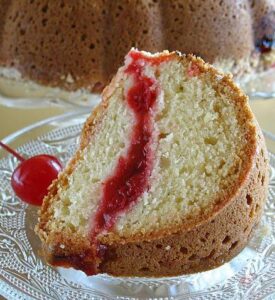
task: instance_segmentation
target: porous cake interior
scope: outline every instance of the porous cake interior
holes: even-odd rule
[[[232,100],[234,92],[218,82],[223,79],[221,75],[202,71],[190,60],[173,56],[170,60],[155,64],[143,61],[143,74],[154,79],[159,91],[153,117],[153,141],[151,146],[153,150],[152,169],[149,179],[149,187],[142,194],[133,206],[120,213],[111,231],[123,237],[129,237],[136,234],[144,234],[180,224],[188,218],[194,218],[199,214],[213,209],[214,205],[232,188],[238,179],[243,162],[246,133],[244,122],[240,121],[238,107]],[[134,80],[131,75],[126,73],[125,68],[120,70],[122,74],[108,100],[108,106],[95,132],[91,137],[89,145],[82,151],[81,156],[74,170],[68,179],[68,186],[59,188],[57,195],[57,200],[52,204],[54,213],[48,224],[48,229],[62,231],[62,228],[70,228],[71,232],[83,236],[88,235],[93,225],[93,218],[101,200],[103,183],[114,171],[120,157],[127,154],[127,150],[131,141],[132,129],[135,123],[135,117],[125,99],[126,95]],[[100,234],[109,234],[104,231]]]

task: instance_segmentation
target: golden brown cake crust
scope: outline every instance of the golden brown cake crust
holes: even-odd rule
[[[229,59],[236,63],[240,59],[249,58],[255,50],[254,31],[264,16],[275,10],[274,0],[251,1],[247,0],[240,1],[230,0],[219,1],[215,0],[207,1],[180,0],[168,1],[134,0],[107,1],[99,0],[34,1],[23,0],[0,0],[0,66],[14,67],[22,73],[23,77],[45,85],[61,87],[68,90],[76,90],[83,87],[92,91],[99,91],[103,88],[123,62],[124,54],[132,47],[137,47],[144,50],[154,52],[166,49],[171,51],[178,50],[184,53],[192,53],[200,56],[206,61],[212,63],[216,60]]]
[[[265,203],[268,179],[267,154],[263,137],[259,129],[258,132],[258,143],[257,154],[254,158],[253,167],[247,180],[232,200],[216,215],[190,230],[179,231],[166,237],[149,241],[124,243],[126,244],[116,243],[109,246],[105,256],[109,258],[100,265],[100,271],[117,276],[173,276],[183,274],[205,271],[223,264],[228,261],[240,252],[247,244],[260,220]]]
[[[107,235],[98,237],[100,244],[104,245],[104,250],[98,266],[98,272],[103,272],[118,276],[170,276],[207,270],[216,267],[229,260],[244,248],[251,236],[253,230],[258,223],[265,203],[268,180],[268,165],[267,152],[262,134],[247,104],[247,98],[233,83],[230,77],[219,73],[213,68],[194,56],[189,55],[183,57],[191,63],[196,63],[201,72],[209,72],[213,79],[213,84],[217,80],[217,76],[221,77],[216,91],[222,93],[224,88],[229,88],[232,92],[232,99],[238,109],[238,119],[240,124],[245,123],[247,127],[247,142],[243,157],[244,163],[239,181],[226,197],[221,198],[211,213],[201,215],[192,220],[183,221],[181,226],[167,228],[157,232],[135,236],[125,239],[114,232]],[[110,85],[104,91],[102,96],[103,100],[102,104],[95,110],[87,121],[83,129],[80,148],[66,169],[52,185],[48,195],[45,199],[40,214],[40,221],[36,229],[41,238],[49,248],[51,255],[50,260],[55,256],[61,259],[63,265],[82,267],[73,263],[76,258],[81,257],[83,263],[86,267],[94,264],[94,258],[91,252],[91,244],[86,238],[74,236],[69,230],[52,234],[48,232],[47,223],[53,212],[50,204],[56,200],[56,192],[59,186],[65,187],[67,183],[67,177],[73,170],[82,151],[89,142],[91,136],[100,126],[100,121],[108,104],[108,99],[121,75],[120,70]],[[171,53],[177,59],[182,59],[177,53]],[[67,245],[61,248],[60,245]]]

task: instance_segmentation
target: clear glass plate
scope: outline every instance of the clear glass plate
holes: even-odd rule
[[[33,82],[28,82],[20,81],[13,79],[7,79],[0,76],[0,104],[8,107],[23,108],[39,108],[48,107],[49,105],[53,105],[67,108],[68,110],[77,108],[86,107],[91,107],[96,104],[100,101],[100,94],[95,93],[91,93],[85,89],[81,89],[74,92],[70,92],[57,88],[48,87],[39,85]]]
[[[115,278],[105,275],[87,277],[83,272],[70,269],[49,267],[39,255],[41,244],[33,230],[37,220],[37,208],[23,203],[14,194],[10,185],[10,177],[18,162],[15,158],[8,156],[0,160],[0,294],[12,300],[21,299],[121,299],[239,299],[275,299],[275,155],[270,153],[271,172],[268,199],[260,226],[247,247],[236,257],[230,262],[213,270],[192,275],[167,278]],[[19,150],[23,155],[30,156],[41,153],[47,153],[55,155],[64,163],[68,161],[76,147],[82,125],[87,116],[86,110],[49,119],[21,130],[5,139],[4,142],[14,144],[20,144]]]
[[[8,107],[25,108],[47,107],[49,105],[56,105],[68,108],[67,110],[82,107],[91,107],[100,101],[100,94],[90,93],[84,90],[69,93],[63,90],[63,91],[57,88],[50,88],[42,87],[34,83],[30,84],[23,82],[11,81],[0,78],[0,104]],[[275,67],[267,71],[251,76],[247,76],[240,81],[239,84],[249,96],[252,99],[275,99]]]
[[[274,99],[275,97],[275,68],[271,68],[270,70],[244,78],[239,83],[240,87],[244,90],[249,97],[254,100],[257,99]]]

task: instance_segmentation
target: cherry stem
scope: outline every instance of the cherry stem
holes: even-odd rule
[[[14,150],[12,149],[8,146],[2,142],[0,140],[0,146],[6,150],[6,151],[10,153],[14,156],[19,160],[22,162],[25,161],[25,158],[18,153]]]

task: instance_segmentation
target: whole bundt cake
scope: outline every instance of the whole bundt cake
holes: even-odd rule
[[[33,0],[0,0],[0,67],[1,80],[7,79],[26,80],[48,86],[61,88],[70,91],[84,89],[91,91],[100,91],[108,82],[122,63],[124,55],[133,46],[147,51],[178,50],[184,53],[192,53],[217,66],[238,76],[272,66],[275,62],[274,40],[275,28],[275,0],[211,0],[207,1],[197,0],[121,0],[117,1],[89,0],[76,1],[72,0],[61,1]],[[31,90],[35,90],[34,84]],[[6,87],[9,82],[5,81]]]
[[[107,273],[118,276],[170,276],[207,270],[218,266],[231,259],[245,247],[260,219],[266,198],[268,179],[268,165],[267,152],[262,134],[248,105],[247,98],[231,79],[196,57],[167,51],[153,55],[132,49],[126,57],[125,64],[103,92],[101,104],[94,110],[84,126],[79,149],[56,181],[52,184],[41,209],[39,223],[36,229],[43,243],[50,263],[80,269],[88,274]]]

